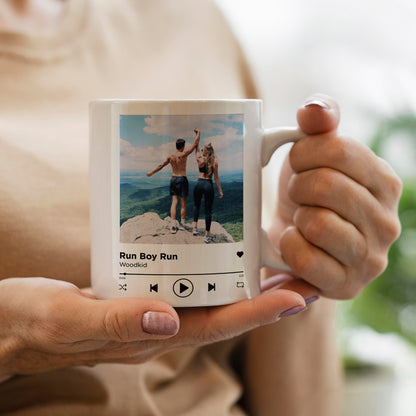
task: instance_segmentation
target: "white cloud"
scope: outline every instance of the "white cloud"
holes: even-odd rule
[[[216,153],[219,153],[223,151],[227,151],[233,144],[240,142],[242,148],[243,140],[242,135],[237,134],[238,130],[232,127],[228,127],[222,135],[218,135],[205,138],[201,140],[201,144],[204,145],[211,142],[213,146]]]
[[[224,129],[227,119],[227,115],[222,115],[216,116],[207,114],[209,115],[185,115],[177,116],[153,115],[145,118],[146,125],[143,130],[149,134],[155,134],[159,136],[169,136],[177,138],[195,137],[194,128],[199,128],[202,135],[212,135],[219,129]]]
[[[237,129],[229,127],[226,130],[224,135],[213,136],[205,138],[201,141],[201,146],[211,142],[212,145],[216,154],[219,166],[219,170],[241,170],[243,166],[243,139],[242,135],[239,135]]]
[[[120,138],[120,140],[121,170],[148,170],[152,169],[162,162],[171,154],[176,150],[174,143],[166,143],[156,147],[149,146],[145,148],[132,146],[129,142]]]

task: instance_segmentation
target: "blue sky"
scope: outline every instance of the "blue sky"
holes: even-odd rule
[[[120,159],[122,171],[147,171],[152,169],[176,151],[175,144],[177,138],[185,138],[188,147],[192,145],[195,137],[194,128],[198,127],[201,131],[200,147],[207,143],[211,142],[217,155],[220,171],[241,171],[243,167],[243,139],[244,123],[242,114],[232,114],[230,115],[155,115],[150,116],[142,115],[120,115]],[[194,155],[190,155],[188,159],[188,171],[197,169]],[[170,166],[164,168],[169,170]]]

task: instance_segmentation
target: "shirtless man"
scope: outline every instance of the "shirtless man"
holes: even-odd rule
[[[170,184],[170,195],[172,196],[171,213],[171,217],[174,221],[172,228],[172,233],[176,233],[178,230],[178,224],[176,220],[176,212],[178,201],[178,196],[180,197],[181,213],[181,228],[185,229],[186,203],[186,199],[188,195],[189,189],[188,181],[186,175],[186,166],[187,158],[198,146],[200,138],[200,130],[196,127],[194,131],[196,135],[195,140],[191,147],[185,150],[185,139],[178,139],[176,142],[176,147],[177,151],[166,158],[166,160],[160,164],[153,170],[148,172],[147,175],[149,177],[160,170],[167,165],[170,164],[172,168],[172,176]]]

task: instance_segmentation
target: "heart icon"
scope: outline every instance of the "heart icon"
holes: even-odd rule
[[[243,256],[244,252],[243,251],[239,251],[235,254],[237,254],[237,256],[241,258]]]

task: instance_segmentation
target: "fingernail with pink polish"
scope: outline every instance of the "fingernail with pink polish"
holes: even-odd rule
[[[305,299],[305,303],[308,304],[309,304],[319,299],[319,296],[312,296],[312,297]]]
[[[142,321],[142,328],[144,332],[155,335],[175,335],[178,330],[178,325],[176,321],[172,317],[170,314],[162,312],[154,312],[150,311],[143,314]]]
[[[329,109],[328,105],[322,101],[318,99],[314,99],[307,101],[304,105],[304,107],[312,106],[315,105],[320,107],[324,109]]]
[[[292,315],[294,315],[307,309],[307,307],[305,306],[298,306],[289,309],[283,312],[278,316],[280,317],[284,317]]]

